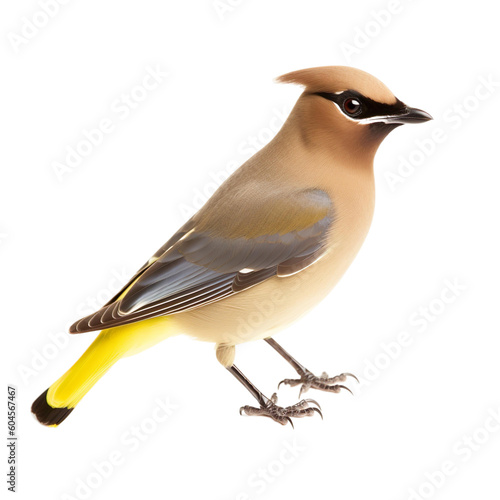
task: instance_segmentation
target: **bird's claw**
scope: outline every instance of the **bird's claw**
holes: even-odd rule
[[[299,398],[311,388],[324,391],[324,392],[339,393],[343,388],[352,394],[352,391],[347,386],[339,384],[339,382],[345,382],[348,377],[353,377],[359,384],[359,379],[354,375],[350,373],[344,373],[330,378],[327,373],[323,372],[319,377],[308,371],[304,371],[298,379],[283,379],[278,385],[278,389],[283,384],[293,387],[301,385],[299,394]]]
[[[323,417],[320,406],[314,399],[304,399],[291,406],[283,407],[277,405],[277,396],[275,392],[267,402],[258,408],[246,405],[240,408],[240,415],[257,416],[265,416],[283,425],[290,423],[293,429],[294,426],[291,418],[300,418],[312,416],[317,412],[323,420]],[[317,406],[309,406],[314,403]]]

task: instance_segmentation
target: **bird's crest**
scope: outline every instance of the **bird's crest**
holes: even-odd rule
[[[347,90],[355,90],[367,97],[381,103],[394,104],[396,99],[392,92],[380,81],[368,73],[355,68],[344,66],[324,66],[295,71],[285,74],[275,80],[280,83],[291,83],[300,85],[305,87],[305,92],[309,93],[328,92],[332,93],[341,92]]]

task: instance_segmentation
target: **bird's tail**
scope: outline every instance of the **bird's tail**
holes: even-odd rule
[[[157,330],[157,335],[148,335],[148,326],[158,326],[156,321],[148,320],[143,322],[142,328],[135,324],[103,330],[85,352],[71,368],[34,401],[31,410],[42,424],[55,427],[67,418],[77,404],[94,385],[111,367],[118,360],[123,357],[140,351],[172,334],[164,329],[158,334],[158,327],[151,330]],[[138,336],[139,329],[143,335]]]
[[[76,405],[92,387],[121,356],[120,351],[111,352],[110,345],[111,337],[106,330],[101,333],[72,367],[43,393],[35,400],[32,406],[32,411],[41,423],[48,426],[57,426],[70,414]]]

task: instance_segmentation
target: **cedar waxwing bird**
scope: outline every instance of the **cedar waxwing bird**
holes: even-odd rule
[[[336,393],[342,389],[348,373],[329,378],[326,374],[317,377],[287,353],[271,336],[307,312],[329,293],[353,261],[369,230],[374,209],[374,156],[383,139],[395,128],[406,123],[419,123],[433,119],[428,113],[405,105],[380,81],[363,71],[349,67],[333,66],[296,71],[277,78],[279,82],[300,84],[304,90],[283,126],[273,140],[253,156],[225,181],[205,205],[144,264],[119,293],[99,310],[71,325],[70,334],[102,330],[80,359],[33,403],[32,410],[42,424],[59,425],[101,376],[119,359],[141,351],[168,337],[183,334],[216,344],[216,357],[248,390],[258,402],[258,407],[244,406],[239,413],[266,416],[284,425],[293,418],[321,413],[315,400],[305,399],[290,407],[278,407],[276,393],[269,399],[234,365],[235,345],[262,338],[290,363],[298,374],[298,379],[286,379],[282,382],[292,386],[301,385],[301,393],[311,388]]]

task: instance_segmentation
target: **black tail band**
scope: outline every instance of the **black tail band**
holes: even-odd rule
[[[54,408],[49,405],[47,401],[47,397],[48,389],[36,399],[32,405],[31,411],[34,413],[39,422],[47,426],[58,425],[67,418],[67,417],[73,410],[73,408]]]

